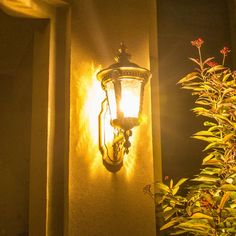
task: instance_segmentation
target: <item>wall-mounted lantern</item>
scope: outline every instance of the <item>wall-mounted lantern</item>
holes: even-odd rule
[[[142,108],[144,87],[151,75],[150,71],[135,64],[130,61],[130,54],[127,53],[127,49],[123,42],[120,44],[119,54],[115,57],[116,63],[101,71],[97,75],[98,80],[100,80],[102,87],[106,94],[106,97],[102,104],[102,109],[99,115],[99,148],[103,156],[103,162],[107,169],[113,172],[117,171],[122,167],[124,154],[128,154],[131,145],[129,138],[132,134],[131,128],[139,125]],[[104,110],[108,105],[110,117],[110,123],[114,131],[114,138],[111,146],[106,145],[105,134],[106,131],[103,126]]]

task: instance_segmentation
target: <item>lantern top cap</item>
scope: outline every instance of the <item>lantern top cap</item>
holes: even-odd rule
[[[110,66],[109,65],[109,69],[115,69],[121,67],[136,67],[140,68],[139,67],[137,64],[130,62],[131,56],[132,55],[128,53],[128,50],[124,42],[122,41],[120,44],[120,48],[118,50],[118,55],[114,57],[114,58],[116,62],[117,63],[115,63]]]
[[[151,75],[150,71],[142,67],[141,67],[134,63],[130,62],[131,55],[127,52],[127,48],[123,41],[122,43],[121,41],[120,47],[118,50],[118,54],[115,58],[116,63],[113,64],[109,66],[109,67],[102,70],[97,73],[97,78],[104,83],[105,83],[111,79],[117,78],[117,75],[119,75],[119,78],[124,77],[134,77],[144,81],[145,83],[151,76]]]

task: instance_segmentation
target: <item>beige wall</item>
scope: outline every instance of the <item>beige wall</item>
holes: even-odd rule
[[[150,94],[150,84],[147,85],[145,90],[143,123],[134,132],[131,151],[127,157],[121,171],[116,174],[109,173],[102,164],[102,158],[98,150],[97,117],[104,94],[98,82],[95,78],[95,74],[101,64],[104,68],[111,63],[121,40],[125,41],[133,55],[133,61],[144,67],[149,67],[149,41],[148,37],[149,21],[149,11],[146,1],[126,1],[125,6],[123,1],[82,1],[75,1],[72,5],[71,103],[70,165],[69,184],[69,235],[81,236],[100,235],[140,235],[144,236],[155,235],[155,218],[153,202],[144,195],[142,189],[148,183],[153,182],[153,171],[151,131]],[[68,86],[68,82],[63,80],[64,74],[59,70],[55,70],[54,65],[63,67],[66,63],[66,57],[62,56],[64,48],[64,39],[58,43],[61,38],[54,35],[53,26],[45,37],[42,36],[39,44],[36,42],[43,31],[44,27],[35,34],[33,98],[32,138],[31,151],[40,150],[32,153],[30,186],[30,235],[43,235],[47,225],[49,235],[62,235],[63,227],[63,211],[66,219],[66,207],[67,201],[62,197],[67,195],[66,176],[67,149],[63,150],[66,133],[59,132],[59,127],[55,121],[62,120],[60,127],[64,130],[64,115],[68,106],[63,85]],[[41,11],[28,11],[24,5],[14,10],[13,15],[19,10],[27,15],[41,17]],[[61,13],[57,9],[55,18],[51,19],[52,24],[61,23]],[[18,194],[14,204],[21,200],[24,201],[24,212],[27,213],[27,197],[23,200]],[[31,94],[33,88],[27,88],[25,96]],[[51,57],[50,69],[48,73],[46,64]],[[57,29],[59,34],[64,33],[64,26]],[[24,64],[30,69],[32,65],[25,59]],[[46,148],[50,148],[48,157],[44,155]],[[48,131],[50,136],[46,143],[45,135]],[[16,49],[13,54],[16,61],[18,53]],[[36,45],[46,45],[42,50]],[[55,123],[58,131],[53,134]],[[15,45],[22,45],[19,39]],[[44,65],[40,73],[35,73]],[[16,224],[18,220],[12,220],[12,224]],[[39,141],[36,149],[37,140],[42,140],[43,144]],[[54,41],[46,41],[52,37]],[[57,98],[56,103],[54,99],[55,93]],[[24,168],[22,162],[19,168]],[[27,214],[24,220],[27,224]],[[49,94],[49,103],[46,99]],[[24,79],[29,78],[24,74]],[[37,94],[42,97],[37,99]],[[43,129],[38,129],[44,124]],[[12,35],[15,31],[9,31]],[[22,20],[16,19],[17,23]],[[28,128],[30,133],[30,122]],[[10,236],[16,234],[11,232]],[[62,160],[65,154],[66,159]],[[34,1],[39,3],[44,1]],[[28,190],[28,185],[24,190]],[[58,222],[61,227],[57,227]],[[44,12],[46,17],[49,15]]]
[[[142,66],[149,67],[149,11],[146,0],[138,1],[133,0],[121,1],[114,0],[86,1],[73,1],[72,8],[72,42],[71,93],[71,117],[69,183],[69,236],[128,236],[132,235],[139,236],[150,236],[155,235],[155,219],[153,202],[148,197],[144,195],[142,189],[148,183],[153,182],[153,172],[150,105],[150,84],[146,85],[144,103],[144,121],[135,131],[130,154],[125,159],[124,167],[116,174],[108,172],[102,164],[102,157],[98,150],[98,134],[97,119],[100,107],[104,94],[99,84],[96,80],[95,75],[101,64],[103,68],[114,62],[113,58],[119,45],[120,41],[124,40],[133,56],[133,61]]]

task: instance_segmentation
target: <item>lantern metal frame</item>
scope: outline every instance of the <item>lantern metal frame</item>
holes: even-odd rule
[[[131,145],[129,138],[132,134],[132,128],[140,124],[140,117],[142,110],[143,99],[144,91],[144,87],[147,82],[151,76],[150,71],[135,64],[130,61],[131,55],[127,53],[127,49],[123,41],[120,46],[119,53],[115,58],[116,62],[107,68],[97,73],[97,78],[101,83],[102,88],[106,93],[106,97],[102,103],[101,110],[99,117],[99,149],[103,157],[103,162],[105,166],[109,171],[116,172],[122,167],[123,163],[124,155],[129,153],[129,149]],[[138,117],[124,117],[124,115],[119,108],[119,106],[116,106],[117,111],[117,118],[111,121],[111,125],[113,128],[114,138],[111,146],[108,147],[105,135],[106,130],[104,128],[104,124],[103,120],[107,113],[107,108],[111,106],[109,103],[107,91],[106,86],[109,82],[112,82],[114,86],[116,104],[118,104],[121,100],[122,80],[123,82],[125,80],[139,81],[141,83],[139,105],[139,112]]]

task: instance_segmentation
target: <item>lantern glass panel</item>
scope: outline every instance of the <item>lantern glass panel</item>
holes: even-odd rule
[[[114,85],[112,81],[111,81],[106,84],[106,92],[108,100],[110,112],[111,118],[113,120],[117,118],[117,110],[116,99]]]
[[[121,113],[122,111],[124,119],[125,118],[137,118],[139,117],[140,109],[140,101],[141,93],[142,83],[140,80],[128,78],[123,78],[121,81],[121,99],[119,103],[119,108]]]

